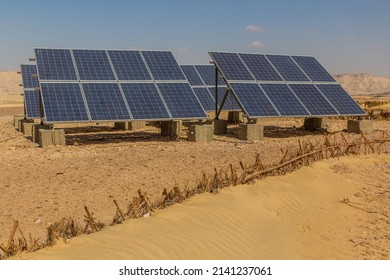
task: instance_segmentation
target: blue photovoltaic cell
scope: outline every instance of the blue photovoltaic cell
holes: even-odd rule
[[[255,117],[270,116],[279,116],[278,112],[275,109],[267,98],[263,91],[261,89],[258,84],[254,83],[230,83],[231,86],[235,94],[242,104],[247,115],[251,118]]]
[[[116,80],[106,53],[106,51],[102,50],[73,50],[73,53],[80,79],[81,80],[86,80],[90,81],[95,80],[101,80],[105,81],[110,80]]]
[[[292,56],[293,60],[297,63],[310,79],[315,82],[336,82],[333,78],[322,66],[314,57],[294,56]]]
[[[24,64],[25,65],[21,65],[21,70],[23,87],[24,89],[29,88],[35,88],[39,86],[37,77],[33,77],[33,75],[37,75],[36,65],[32,65]]]
[[[256,79],[256,80],[261,81],[281,81],[283,80],[273,67],[269,62],[264,55],[254,54],[239,54],[239,55],[251,72]]]
[[[246,67],[239,57],[237,53],[210,52],[210,54],[223,76],[228,80],[253,80],[253,77],[247,69]]]
[[[77,83],[45,83],[41,82],[40,85],[44,111],[46,122],[50,123],[55,122],[89,121],[88,115],[82,96],[79,84]]]
[[[166,103],[171,114],[173,119],[202,119],[207,118],[207,115],[188,83],[158,83],[157,85]]]
[[[117,83],[82,83],[82,85],[88,106],[91,118],[91,120],[99,121],[100,120],[130,120],[131,118],[127,109],[126,104],[120,91],[120,89]]]
[[[170,51],[142,51],[141,53],[145,59],[155,81],[156,80],[186,80],[184,75],[172,54]]]
[[[270,61],[283,78],[287,81],[309,81],[309,80],[306,76],[299,68],[292,59],[291,57],[282,55],[266,55],[266,56]]]
[[[296,95],[309,111],[313,116],[337,115],[338,114],[331,105],[322,95],[313,84],[291,84],[289,85]]]
[[[340,85],[336,84],[318,84],[317,86],[319,89],[325,96],[334,106],[340,114],[345,115],[366,115],[365,111],[356,103],[353,99]]]
[[[35,90],[24,90],[24,103],[26,114],[26,118],[29,119],[39,118],[41,117],[40,108],[40,101],[39,92]]]
[[[125,96],[131,112],[134,119],[144,120],[153,119],[157,120],[168,119],[170,118],[169,114],[166,109],[154,83],[120,83]]]
[[[192,65],[182,65],[180,66],[185,75],[191,86],[195,86],[204,85],[202,80],[195,69],[196,68]]]
[[[40,81],[45,80],[53,80],[62,81],[77,80],[77,77],[72,58],[71,53],[69,49],[35,49],[35,55],[39,78]]]
[[[195,65],[195,67],[196,69],[203,81],[206,86],[214,86],[215,84],[215,67],[212,65]],[[219,77],[218,80],[218,85],[225,85],[225,83],[222,78]]]
[[[275,106],[281,115],[290,116],[298,116],[311,115],[302,105],[299,101],[294,94],[286,84],[262,84],[261,86],[269,98]]]
[[[235,98],[232,93],[229,93],[226,98],[222,111],[228,111],[237,110],[241,110],[241,108],[239,104],[237,102]],[[218,108],[221,108],[221,106],[224,96],[225,96],[227,87],[225,86],[221,86],[223,87],[219,87],[218,94]],[[214,87],[208,87],[209,91],[211,92],[213,97],[215,96],[215,91]]]
[[[139,51],[112,50],[108,51],[110,57],[116,73],[119,80],[127,81],[133,80],[137,80],[141,81],[146,80],[152,80],[144,62]]]
[[[215,101],[214,99],[207,88],[203,87],[199,88],[193,88],[194,91],[196,95],[201,103],[203,107],[206,111],[214,111],[215,109]]]

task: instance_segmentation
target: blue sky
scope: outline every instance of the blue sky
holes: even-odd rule
[[[106,48],[157,49],[172,50],[179,63],[207,63],[210,59],[207,51],[235,51],[274,54],[314,55],[332,74],[369,72],[376,75],[390,76],[390,0],[341,0],[337,1],[293,0],[242,0],[238,1],[224,0],[137,0],[113,0],[109,1],[95,0],[50,0],[24,0],[6,1],[0,0],[0,70],[15,70],[32,56],[34,47],[75,48]]]

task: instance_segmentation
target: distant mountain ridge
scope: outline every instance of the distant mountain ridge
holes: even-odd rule
[[[353,95],[370,95],[384,93],[390,93],[390,77],[384,77],[374,76],[365,72],[360,74],[339,74],[334,76],[337,81],[347,90],[347,92]],[[22,83],[21,79],[21,75],[14,71],[0,71],[0,92],[10,92],[17,93],[22,92],[22,88],[18,85]]]
[[[368,73],[363,73],[359,74],[343,74],[335,75],[334,78],[343,86],[345,90],[352,95],[369,95],[385,93],[390,93],[390,77],[384,77],[374,76]]]

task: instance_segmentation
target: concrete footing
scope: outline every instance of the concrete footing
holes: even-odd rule
[[[33,124],[32,127],[32,142],[39,144],[39,131],[40,129],[49,130],[53,127],[52,126],[48,124]]]
[[[213,123],[214,129],[214,133],[215,135],[219,135],[226,134],[227,132],[227,120],[214,120]]]
[[[24,115],[14,115],[14,128],[18,130],[19,130],[19,121],[24,119],[25,118]]]
[[[206,125],[193,125],[189,126],[188,139],[189,141],[202,142],[211,142],[213,137],[214,126],[212,125],[208,125],[204,124]]]
[[[31,123],[29,124],[33,123],[33,120],[21,119],[23,120],[19,120],[18,123],[18,131],[24,134],[25,133],[24,131],[26,122],[27,123]]]
[[[262,125],[254,124],[241,124],[239,125],[238,134],[238,138],[244,140],[252,141],[256,140],[260,140],[264,138],[264,128]]]
[[[228,114],[228,123],[232,123],[237,124],[242,123],[244,122],[244,118],[243,113],[242,111],[229,111]]]
[[[165,121],[161,122],[161,135],[167,137],[179,137],[182,131],[182,121],[180,120],[176,121]]]
[[[304,128],[309,131],[314,131],[320,129],[324,129],[326,128],[326,124],[325,119],[316,117],[311,117],[313,118],[305,118],[304,123]]]
[[[367,133],[372,132],[374,131],[373,124],[373,120],[348,120],[347,125],[347,132],[350,133]]]
[[[52,130],[48,130],[40,129],[39,132],[39,143],[40,147],[45,147],[55,145],[64,145],[66,144],[65,139],[65,133],[63,129]]]
[[[22,123],[22,132],[25,137],[32,137],[32,129],[34,125],[34,124],[33,120],[28,121],[30,122],[26,122]]]
[[[114,123],[114,127],[115,129],[128,130],[133,130],[138,129],[145,128],[146,124],[146,122],[144,121],[134,121],[130,122],[116,122]]]

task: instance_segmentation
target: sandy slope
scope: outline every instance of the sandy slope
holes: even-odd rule
[[[149,218],[129,221],[122,225],[106,228],[100,233],[78,237],[65,244],[61,241],[56,246],[16,257],[24,259],[354,259],[367,257],[365,248],[356,242],[363,237],[371,249],[378,248],[389,257],[389,244],[383,236],[390,228],[369,227],[374,216],[361,209],[371,209],[370,202],[367,197],[360,195],[363,188],[368,187],[360,173],[362,168],[368,169],[390,163],[389,155],[376,155],[336,159],[315,163],[313,167],[306,167],[286,176],[265,178],[253,185],[233,187],[224,190],[218,195],[207,194],[199,195],[187,202],[161,211]],[[388,213],[388,205],[379,206],[376,212]],[[355,207],[340,203],[344,199],[348,199]],[[373,232],[371,238],[365,233],[369,230]],[[381,245],[374,243],[383,238]],[[379,254],[378,258],[387,258]]]
[[[336,80],[341,83],[341,84],[350,94],[355,95],[361,95],[376,94],[381,93],[390,92],[390,77],[379,77],[368,74],[342,74],[335,76]]]

